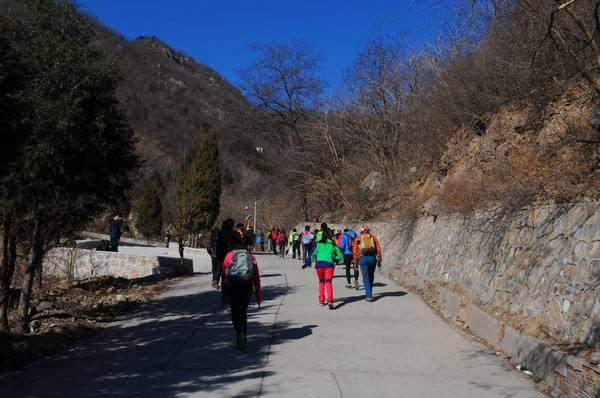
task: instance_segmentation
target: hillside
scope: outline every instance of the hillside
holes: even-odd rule
[[[205,129],[208,124],[220,132],[222,141],[227,141],[228,137],[223,131],[233,115],[250,106],[239,91],[212,69],[196,61],[185,54],[173,49],[155,37],[140,37],[132,41],[98,24],[96,42],[99,49],[116,62],[122,75],[122,82],[118,89],[118,97],[132,127],[140,138],[139,152],[143,159],[147,161],[147,171],[166,168],[178,163],[183,153]]]

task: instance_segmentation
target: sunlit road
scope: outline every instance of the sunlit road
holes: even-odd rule
[[[158,299],[135,314],[92,337],[85,339],[63,355],[41,361],[21,371],[0,376],[0,397],[173,397],[177,396],[218,397],[505,397],[541,397],[529,380],[514,371],[502,360],[476,343],[469,341],[439,318],[417,297],[405,293],[396,285],[379,274],[373,304],[362,300],[362,291],[346,289],[342,268],[337,269],[335,282],[335,311],[318,306],[316,296],[316,277],[311,269],[302,271],[297,260],[281,260],[271,255],[261,255],[259,260],[266,299],[261,309],[252,304],[250,311],[248,352],[242,355],[233,348],[233,333],[228,312],[220,305],[219,293],[210,287],[209,263],[206,257],[195,259],[196,276],[183,280]]]

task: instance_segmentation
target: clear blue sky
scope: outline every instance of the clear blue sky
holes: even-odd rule
[[[379,34],[405,35],[410,46],[419,46],[433,38],[433,32],[447,17],[449,4],[455,4],[457,0],[303,0],[290,1],[280,0],[223,0],[219,1],[197,0],[79,0],[82,9],[95,16],[104,24],[130,38],[146,35],[153,35],[213,68],[234,84],[239,80],[237,71],[249,64],[254,55],[248,44],[300,39],[308,43],[323,56],[321,76],[332,89],[338,85],[342,71],[350,66],[369,38]]]

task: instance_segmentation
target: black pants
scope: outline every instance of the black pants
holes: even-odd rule
[[[232,322],[235,331],[238,335],[241,333],[247,334],[247,310],[253,291],[253,287],[251,282],[238,279],[228,279],[227,288],[231,310]]]
[[[351,281],[352,265],[353,255],[349,254],[345,254],[344,257],[344,262],[346,271],[346,275],[347,283],[351,285]],[[354,277],[355,281],[358,281],[359,272],[358,270],[358,266],[354,268]]]
[[[212,265],[212,272],[213,282],[215,283],[219,283],[221,274],[221,264],[220,260],[216,257],[211,257]]]
[[[110,241],[110,247],[111,251],[116,252],[118,252],[119,240],[119,239],[114,238],[116,239],[111,238]]]
[[[273,241],[272,239],[272,249],[274,254],[276,255],[278,254],[277,251],[277,245],[276,241]]]
[[[286,243],[284,242],[280,243],[279,244],[279,253],[282,258],[285,256],[286,252]]]
[[[293,257],[291,258],[296,258],[296,255],[299,259],[301,257],[300,244],[300,242],[298,241],[294,241],[292,244],[292,249]]]

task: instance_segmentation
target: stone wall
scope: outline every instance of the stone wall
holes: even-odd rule
[[[43,264],[44,272],[65,277],[72,271],[75,280],[83,280],[99,276],[109,276],[130,279],[141,278],[153,275],[163,275],[167,276],[193,274],[193,264],[191,259],[183,259],[183,261],[178,258],[155,256],[143,256],[112,252],[107,252],[73,248],[56,248],[48,253]]]
[[[536,332],[558,337],[568,344],[581,343],[600,347],[600,203],[590,202],[568,206],[548,205],[510,215],[485,213],[468,216],[454,214],[420,218],[410,223],[374,223],[370,226],[381,242],[384,250],[384,266],[390,274],[401,280],[408,273],[415,273],[471,293],[475,303],[501,317],[506,314],[514,319],[535,323]],[[357,229],[360,225],[350,225]]]

